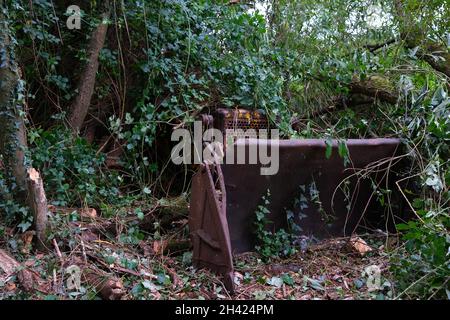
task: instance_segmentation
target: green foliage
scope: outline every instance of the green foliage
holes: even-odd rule
[[[412,87],[408,93],[415,102],[414,108],[410,110],[405,126],[402,130],[407,137],[411,156],[422,163],[414,169],[421,180],[417,181],[415,188],[405,190],[411,197],[416,220],[397,225],[398,230],[402,232],[406,245],[404,249],[394,255],[394,269],[403,295],[411,298],[416,297],[423,297],[448,298],[449,291],[450,249],[450,192],[448,188],[450,180],[449,146],[450,136],[450,100],[446,91],[441,87],[437,87],[431,96],[422,100],[418,98],[419,93],[415,92]]]
[[[18,226],[22,232],[26,231],[31,227],[33,220],[28,207],[23,206],[18,203],[13,197],[14,193],[11,189],[9,184],[5,178],[2,172],[0,170],[0,212],[5,213],[5,218],[7,223],[19,222]]]
[[[350,163],[349,156],[348,148],[345,141],[346,140],[342,140],[338,141],[338,156],[342,158],[344,162],[344,166],[346,166]],[[328,138],[325,141],[326,147],[325,151],[325,155],[326,159],[330,159],[333,150],[332,149],[333,145],[332,144],[332,139]]]
[[[297,251],[293,243],[295,239],[295,235],[289,230],[280,229],[276,231],[272,231],[269,229],[273,223],[266,217],[270,212],[268,208],[270,204],[270,191],[268,190],[266,195],[262,197],[263,204],[259,205],[255,213],[256,217],[254,224],[255,226],[255,233],[258,245],[255,248],[265,261],[275,257],[286,257],[291,255]],[[292,216],[288,216],[288,221],[290,228],[294,224]]]
[[[331,130],[336,137],[392,136],[400,137],[406,149],[403,154],[405,169],[399,173],[399,186],[406,197],[405,201],[410,202],[414,211],[409,218],[413,221],[398,222],[398,230],[402,235],[404,246],[392,252],[392,269],[397,281],[396,285],[399,297],[418,298],[447,298],[449,267],[449,255],[450,239],[449,228],[450,196],[448,187],[450,179],[449,161],[450,151],[449,147],[450,135],[450,101],[444,82],[429,74],[416,74],[412,76],[401,75],[398,84],[402,99],[396,107],[383,105],[376,109],[357,113],[351,110],[345,110],[335,115],[337,122]],[[381,204],[386,207],[397,205],[389,202],[391,190],[385,190],[374,185],[374,191]],[[368,119],[381,119],[376,122]]]
[[[400,224],[397,226],[399,231],[404,232],[404,239],[406,242],[406,247],[394,255],[392,260],[393,264],[392,268],[396,275],[399,282],[398,285],[401,290],[400,297],[416,298],[421,297],[445,299],[449,299],[449,288],[448,279],[450,264],[448,254],[450,246],[450,237],[448,233],[437,219],[426,219],[423,224],[415,221],[411,221],[406,224]],[[444,220],[447,230],[450,226],[448,213]]]
[[[161,177],[165,172],[169,155],[159,152],[174,126],[188,126],[201,110],[224,106],[265,110],[272,122],[288,137],[326,138],[326,158],[332,157],[331,139],[339,139],[338,153],[346,165],[350,163],[344,139],[390,136],[401,137],[407,151],[403,158],[409,167],[398,175],[406,180],[399,186],[414,208],[417,220],[398,226],[404,234],[405,250],[393,256],[399,289],[410,297],[444,297],[448,285],[449,191],[449,116],[448,79],[441,73],[433,71],[420,54],[424,43],[415,48],[407,48],[399,33],[408,23],[414,23],[414,35],[448,48],[449,12],[448,0],[403,1],[409,18],[405,23],[396,15],[395,1],[306,0],[257,1],[267,12],[258,12],[252,4],[229,5],[227,0],[206,0],[122,1],[111,8],[110,31],[99,58],[100,63],[90,113],[100,133],[124,144],[122,175],[104,169],[104,155],[81,139],[73,139],[67,131],[54,127],[54,122],[64,120],[64,112],[76,94],[75,88],[80,68],[86,63],[89,34],[99,21],[102,5],[97,0],[83,6],[82,32],[66,29],[64,2],[45,0],[33,1],[13,0],[7,2],[10,23],[16,35],[17,53],[25,82],[20,83],[17,102],[29,104],[30,117],[37,126],[29,131],[31,159],[43,175],[48,198],[57,205],[98,205],[107,212],[108,204],[120,198],[119,187],[124,187],[121,180],[127,180],[127,192],[138,190],[145,196],[161,186]],[[259,249],[264,258],[287,255],[291,252],[290,237],[286,231],[268,232],[268,194],[256,211]],[[4,182],[8,173],[0,172],[0,207],[10,221],[19,218],[25,231],[31,223],[27,210],[13,202],[14,188]],[[380,88],[400,94],[397,103],[390,105],[351,94],[351,82],[369,80]],[[336,107],[331,113],[301,121],[295,131],[292,120],[329,107]],[[128,243],[136,243],[143,235],[134,225],[121,240]],[[388,207],[387,190],[373,190]],[[308,196],[321,209],[318,193],[311,189]],[[139,287],[143,291],[152,289],[152,284],[146,283]],[[391,43],[374,50],[369,47],[384,43]],[[439,60],[434,52],[426,56]]]
[[[47,196],[53,204],[64,206],[98,206],[103,202],[113,203],[120,199],[118,187],[121,181],[121,177],[112,171],[103,171],[102,167],[106,157],[102,154],[97,155],[96,149],[82,138],[73,138],[71,132],[62,128],[55,128],[49,131],[45,131],[41,129],[30,131],[29,136],[31,158],[34,166],[40,171],[45,184]]]
[[[191,123],[198,112],[204,108],[221,105],[232,107],[237,106],[265,110],[273,121],[281,121],[279,126],[285,134],[293,133],[289,125],[290,114],[283,96],[283,78],[281,74],[285,60],[284,52],[271,44],[267,37],[267,22],[263,15],[257,11],[250,12],[251,5],[225,5],[223,1],[126,1],[112,10],[110,29],[117,28],[115,33],[111,31],[99,58],[100,64],[91,105],[104,107],[90,111],[114,139],[124,144],[125,151],[122,158],[126,177],[143,189],[154,183],[164,172],[169,154],[157,155],[155,151],[156,137],[164,137],[168,134],[170,126]],[[54,125],[54,114],[62,114],[58,121],[63,120],[65,107],[75,96],[76,78],[72,75],[86,62],[87,54],[86,46],[91,30],[97,25],[102,6],[95,3],[88,7],[81,5],[83,16],[81,33],[70,30],[65,26],[66,8],[61,4],[48,0],[30,3],[26,1],[16,0],[10,6],[11,22],[16,33],[18,45],[22,48],[20,58],[24,65],[24,77],[27,81],[28,103],[33,105],[31,117],[44,131]]]
[[[331,138],[340,139],[392,136],[401,138],[407,150],[403,157],[406,169],[399,173],[399,185],[408,202],[412,203],[415,213],[412,222],[399,224],[399,229],[404,235],[405,246],[392,254],[393,269],[398,281],[396,285],[401,297],[418,298],[446,298],[449,287],[449,189],[449,135],[450,131],[449,100],[447,94],[448,78],[434,71],[423,61],[418,53],[424,43],[419,42],[420,46],[412,49],[405,48],[402,41],[381,47],[374,51],[368,50],[367,45],[382,44],[399,37],[394,30],[406,22],[398,18],[394,1],[352,1],[341,0],[332,2],[326,1],[277,1],[272,4],[274,31],[280,33],[276,38],[292,55],[294,51],[301,63],[285,64],[286,72],[290,73],[291,108],[300,115],[316,110],[318,106],[334,105],[339,95],[357,100],[362,98],[349,95],[349,82],[370,79],[377,87],[399,93],[399,102],[391,106],[375,101],[362,104],[310,120],[299,131],[299,137],[321,137],[327,139],[326,158],[332,156]],[[449,7],[447,2],[438,0],[425,2],[411,0],[402,2],[410,21],[419,32],[414,32],[417,37],[425,35],[444,48],[448,48]],[[375,186],[374,192],[378,195],[378,200],[387,207],[397,204],[389,203],[389,191]],[[338,150],[340,156],[347,162],[345,146],[340,144]]]

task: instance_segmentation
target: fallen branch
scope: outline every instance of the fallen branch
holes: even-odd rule
[[[96,209],[92,208],[76,208],[62,207],[58,207],[51,205],[48,208],[50,212],[66,215],[68,215],[74,212],[77,212],[82,220],[85,219],[83,220],[91,221],[96,219],[98,215]]]
[[[385,42],[376,44],[370,44],[363,46],[371,52],[375,52],[377,50],[381,48],[386,47],[397,42],[397,39],[395,38],[391,38],[393,39],[386,40]]]
[[[0,249],[0,269],[5,273],[8,275],[14,274],[20,266],[20,263],[18,262],[4,251],[5,250]]]
[[[399,95],[394,89],[389,86],[387,79],[377,76],[371,76],[364,80],[354,81],[350,84],[350,94],[360,94],[365,96],[374,98],[392,104],[396,104],[398,100]]]
[[[444,43],[440,43],[432,40],[427,36],[426,29],[423,29],[420,24],[419,25],[415,19],[412,19],[406,8],[404,1],[400,0],[395,0],[394,3],[396,16],[400,23],[400,35],[402,40],[404,40],[406,47],[410,49],[417,48],[416,56],[426,62],[435,70],[449,77],[450,77],[450,52]]]
[[[57,243],[56,239],[54,238],[52,242],[53,242],[53,245],[55,249],[57,255],[62,265],[63,263],[63,258],[61,252]]]
[[[88,253],[89,257],[96,260],[96,261],[104,267],[107,268],[111,269],[119,273],[125,274],[129,274],[138,277],[142,275],[139,272],[125,268],[122,267],[114,264],[115,265],[109,265],[102,259],[95,254],[91,253]]]
[[[91,223],[75,222],[72,223],[94,234],[100,234],[108,232],[113,234],[117,234],[121,227],[131,223],[135,223],[143,230],[155,230],[155,222],[159,222],[159,226],[163,228],[169,227],[172,222],[184,218],[188,216],[188,203],[184,195],[173,199],[163,199],[147,212],[145,214],[143,218],[140,218],[135,215],[123,217],[118,216],[117,218],[113,220],[100,217],[94,219],[90,219]]]
[[[7,277],[17,273],[18,278],[19,282],[25,291],[29,292],[34,289],[34,284],[39,279],[35,279],[36,275],[28,270],[21,268],[21,264],[13,258],[4,250],[0,249],[0,269],[5,273]]]

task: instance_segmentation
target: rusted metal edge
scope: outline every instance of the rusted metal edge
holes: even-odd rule
[[[195,266],[200,268],[205,267],[223,275],[224,284],[226,288],[230,293],[234,293],[234,277],[233,264],[226,209],[226,192],[223,174],[220,165],[216,164],[208,164],[204,163],[200,167],[198,171],[194,177],[190,210],[190,221],[191,235],[194,245],[193,261]]]

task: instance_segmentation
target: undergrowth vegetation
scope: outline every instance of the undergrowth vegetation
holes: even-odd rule
[[[117,172],[104,170],[106,156],[102,153],[97,153],[95,146],[89,144],[85,139],[77,137],[73,138],[71,132],[63,128],[57,128],[50,131],[45,131],[41,129],[33,130],[29,132],[30,157],[34,165],[40,169],[46,182],[46,192],[52,204],[58,206],[87,207],[98,206],[103,203],[114,204],[114,200],[119,201],[119,191],[118,187],[121,183],[121,177]]]
[[[389,252],[398,298],[450,298],[450,172],[449,168],[450,114],[449,82],[450,10],[448,1],[429,0],[325,1],[251,1],[247,4],[220,0],[106,1],[109,6],[108,32],[99,56],[99,67],[87,118],[79,136],[74,136],[67,126],[68,107],[77,94],[78,70],[87,64],[88,56],[87,45],[105,7],[97,1],[84,1],[81,7],[82,25],[80,30],[71,30],[66,27],[68,1],[32,1],[12,0],[1,6],[7,13],[25,91],[22,98],[26,107],[28,144],[27,160],[42,174],[49,204],[65,207],[94,207],[106,217],[131,216],[145,219],[140,207],[120,212],[117,207],[188,193],[193,167],[175,167],[170,161],[170,134],[174,128],[189,127],[200,113],[222,106],[265,110],[272,125],[280,129],[284,138],[316,138],[344,140],[350,138],[397,137],[402,140],[402,154],[398,160],[405,164],[394,190],[377,190],[385,207],[391,206],[388,195],[400,192],[412,217],[410,221],[396,221],[401,243]],[[255,212],[260,255],[266,260],[275,256],[289,256],[297,250],[288,231],[268,231],[269,193]],[[31,227],[33,221],[28,209],[13,201],[4,170],[0,169],[0,221],[6,219],[5,226],[25,231]],[[144,239],[159,239],[164,228],[157,222],[144,233],[134,222],[126,227],[121,241],[135,245]],[[165,272],[159,270],[155,283],[143,282],[133,288],[132,295],[149,297],[156,287],[168,286]],[[348,162],[347,150],[343,141],[339,146],[339,155]],[[5,230],[0,224],[0,237]]]
[[[293,243],[295,239],[294,227],[296,226],[293,220],[293,216],[289,216],[287,220],[289,228],[286,230],[282,228],[273,232],[273,222],[267,217],[270,213],[268,207],[270,204],[270,190],[268,190],[266,195],[262,197],[262,204],[259,205],[255,213],[256,217],[254,224],[255,226],[255,232],[257,243],[255,247],[257,251],[261,255],[263,259],[267,261],[274,257],[288,257],[297,252],[296,247]]]

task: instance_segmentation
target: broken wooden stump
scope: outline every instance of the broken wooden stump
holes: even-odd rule
[[[48,211],[47,201],[43,185],[43,182],[38,171],[33,168],[29,168],[27,171],[28,177],[27,181],[28,185],[29,199],[29,204],[34,216],[34,223],[36,234],[37,244],[40,249],[45,249],[47,221],[48,219],[47,215]]]

